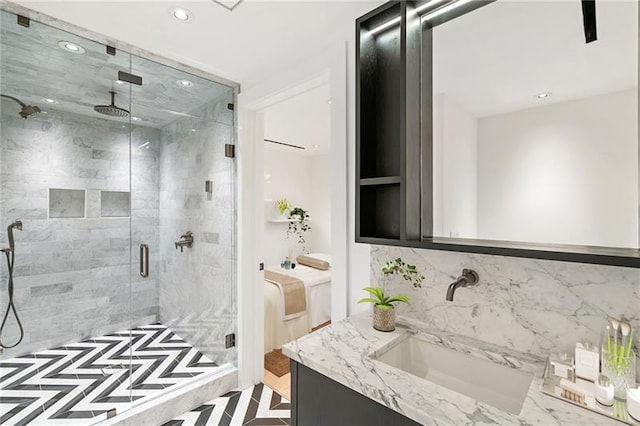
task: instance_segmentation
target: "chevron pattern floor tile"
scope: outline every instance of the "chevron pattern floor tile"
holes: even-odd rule
[[[211,401],[166,423],[162,426],[245,426],[290,425],[290,403],[280,395],[261,383],[243,391],[234,391]]]
[[[130,408],[131,402],[153,395],[190,380],[194,377],[217,370],[218,366],[164,325],[150,325],[14,358],[0,362],[0,425],[48,424],[69,425],[88,425],[104,420],[113,409],[118,413]],[[129,367],[130,354],[132,361]]]

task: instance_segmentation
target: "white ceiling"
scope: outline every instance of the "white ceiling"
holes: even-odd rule
[[[289,144],[304,147],[305,150],[277,145],[272,143],[265,143],[265,149],[284,150],[292,152],[297,152],[303,155],[313,155],[328,154],[330,149],[330,110],[331,106],[328,102],[330,98],[330,89],[328,84],[308,91],[302,94],[279,103],[265,110],[264,124],[265,130],[265,139],[272,140]]]
[[[435,92],[448,92],[477,116],[483,116],[594,95],[637,86],[637,2],[630,0],[598,0],[598,42],[584,44],[580,0],[554,1],[500,0],[435,29],[434,47],[436,68],[434,80]],[[312,57],[354,31],[354,19],[374,8],[382,2],[357,1],[282,1],[244,0],[232,13],[210,0],[184,1],[149,0],[141,1],[46,1],[18,0],[19,3],[57,18],[238,82],[246,89]],[[190,23],[177,22],[168,11],[175,6],[187,7],[196,18]],[[533,96],[541,92],[553,92],[549,99],[540,102]]]
[[[245,0],[231,12],[210,0],[186,1],[149,0],[145,1],[56,1],[17,0],[19,4],[118,40],[123,41],[160,55],[241,83],[245,89],[305,60],[353,32],[355,19],[382,3],[365,1],[267,1]],[[182,23],[173,18],[169,10],[176,6],[184,7],[193,12],[195,18],[192,22]]]
[[[204,119],[205,110],[201,106],[223,96],[231,100],[232,88],[138,57],[132,57],[120,51],[114,56],[106,55],[105,46],[42,24],[33,22],[29,28],[17,25],[15,15],[2,11],[0,22],[0,93],[16,97],[25,103],[39,106],[43,111],[70,112],[87,116],[118,121],[124,125],[129,119],[109,117],[96,113],[93,106],[110,104],[109,90],[116,92],[115,105],[131,111],[132,116],[139,119],[134,124],[160,128],[179,118],[192,117],[195,121]],[[117,84],[118,71],[130,72],[143,78],[143,85]],[[85,50],[84,54],[72,53],[58,46],[60,40],[76,43]],[[3,99],[2,107],[8,112],[17,116],[20,109],[16,103]],[[187,79],[194,84],[190,87],[179,87],[177,80]],[[55,104],[45,103],[44,98],[56,100]]]
[[[437,27],[434,31],[434,93],[447,93],[470,112],[480,117],[637,87],[638,33],[638,2],[629,0],[600,0],[596,2],[598,41],[586,44],[583,29],[581,2],[577,0],[557,1],[501,0]],[[553,92],[548,99],[538,100],[535,95],[542,92]]]

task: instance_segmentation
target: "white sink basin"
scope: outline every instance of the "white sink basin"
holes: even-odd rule
[[[533,378],[532,374],[501,365],[437,345],[426,342],[414,336],[409,336],[376,358],[377,360],[429,381],[516,415],[520,412]]]

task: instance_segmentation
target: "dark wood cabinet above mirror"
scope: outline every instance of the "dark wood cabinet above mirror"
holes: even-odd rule
[[[556,2],[534,2],[434,0],[425,2],[389,2],[356,20],[356,242],[636,267],[640,267],[638,196],[638,23],[640,14],[637,2],[599,2],[595,19],[584,19],[580,1]],[[597,23],[597,40],[593,41],[593,29]]]
[[[419,22],[413,24],[413,34],[410,34],[411,21],[406,20],[412,5],[403,2],[391,2],[358,19],[357,68],[357,84],[360,88],[356,102],[358,127],[356,172],[357,176],[357,226],[361,237],[401,240],[420,240],[420,186],[417,177],[420,173],[419,106],[418,82],[420,54],[415,50],[419,45]]]

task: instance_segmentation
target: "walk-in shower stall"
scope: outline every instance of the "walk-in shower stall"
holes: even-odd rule
[[[174,67],[72,33],[4,10],[1,17],[0,81],[0,304],[2,319],[0,371],[0,424],[93,424],[180,390],[193,383],[234,371],[237,356],[234,344],[237,322],[236,279],[235,160],[232,155],[235,138],[234,102],[238,86],[180,66]]]

